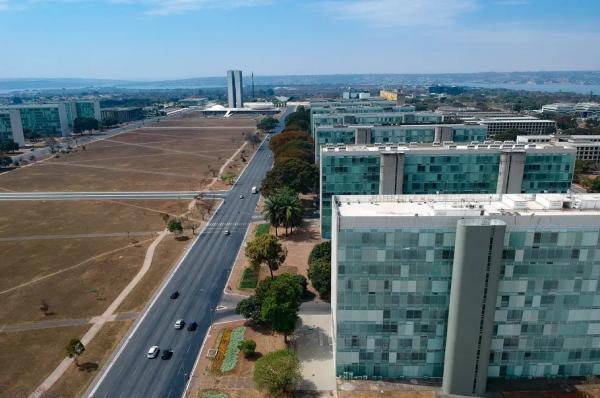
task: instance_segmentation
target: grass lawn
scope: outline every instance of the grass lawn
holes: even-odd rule
[[[66,355],[65,347],[70,339],[76,337],[80,338],[89,329],[90,325],[68,327],[31,331],[4,333],[0,333],[0,363],[4,366],[0,366],[0,397],[4,398],[25,397],[33,391],[56,367]]]
[[[263,224],[259,224],[256,228],[255,235],[257,237],[263,235],[268,234],[270,230],[270,224],[264,223]]]

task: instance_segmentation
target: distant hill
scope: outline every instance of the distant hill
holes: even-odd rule
[[[315,75],[263,76],[255,76],[255,84],[265,86],[320,85],[345,85],[349,86],[370,85],[382,86],[443,84],[448,85],[475,85],[508,84],[521,85],[525,84],[536,85],[600,85],[600,71],[557,71],[555,72],[502,72],[427,74],[361,74]],[[26,79],[0,79],[0,91],[25,90],[64,89],[103,87],[153,89],[220,87],[224,87],[226,82],[225,76],[173,80],[153,81],[139,81],[117,80],[65,78],[55,79],[36,78]],[[249,84],[250,79],[246,76],[245,84]]]

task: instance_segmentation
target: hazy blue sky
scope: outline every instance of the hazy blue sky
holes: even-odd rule
[[[223,75],[227,68],[239,68],[262,75],[358,73],[419,73],[540,70],[600,70],[600,0],[0,0],[0,77],[76,77],[142,79],[164,79]]]

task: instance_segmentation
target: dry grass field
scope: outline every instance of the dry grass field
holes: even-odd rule
[[[0,363],[11,365],[0,369],[0,397],[27,396],[59,363],[64,356],[64,347],[71,337],[81,337],[90,325],[24,330],[36,322],[84,320],[102,314],[142,267],[149,245],[165,227],[164,214],[174,217],[187,213],[183,227],[191,223],[199,227],[207,214],[196,207],[188,213],[189,200],[147,201],[38,201],[0,202],[0,317],[0,326],[17,327],[20,331],[0,332]],[[0,191],[133,191],[202,190],[209,184],[223,165],[245,142],[244,133],[255,132],[255,119],[216,119],[187,116],[122,134],[20,169],[0,175]],[[171,235],[165,237],[156,248],[150,268],[120,306],[117,313],[141,311],[192,240],[191,230],[187,229],[184,234],[188,238],[177,240]],[[101,366],[125,333],[132,321],[108,322],[89,346],[81,361]],[[74,368],[69,370],[46,396],[79,396],[97,373],[94,369],[80,371]],[[247,144],[224,171],[239,174],[255,150]],[[223,189],[228,187],[218,182],[211,189]],[[49,306],[45,311],[41,309],[42,301]],[[36,327],[49,327],[47,322]]]
[[[0,190],[7,191],[141,191],[164,190],[201,190],[210,180],[221,166],[245,141],[243,133],[254,133],[256,120],[252,118],[227,119],[219,118],[188,117],[180,119],[162,122],[157,126],[138,129],[101,141],[86,146],[86,150],[78,149],[74,151],[35,165],[0,175]],[[247,159],[251,154],[252,147],[248,146],[244,155]]]
[[[83,396],[92,381],[105,365],[111,354],[134,321],[118,321],[105,324],[96,337],[86,348],[85,352],[79,358],[80,367],[72,366],[51,389],[44,394],[44,398],[74,398]]]
[[[0,398],[26,398],[58,364],[65,356],[65,346],[71,338],[80,337],[89,329],[90,325],[84,325],[14,333],[0,333],[0,362],[2,366],[0,370]]]

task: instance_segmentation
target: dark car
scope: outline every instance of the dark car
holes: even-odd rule
[[[187,329],[188,331],[192,331],[196,330],[197,327],[197,323],[196,322],[192,322],[188,324]]]
[[[172,357],[173,351],[170,349],[166,349],[162,351],[161,358],[163,360],[168,360]]]
[[[170,299],[177,299],[179,297],[179,293],[180,292],[176,291],[174,292],[170,295]]]

